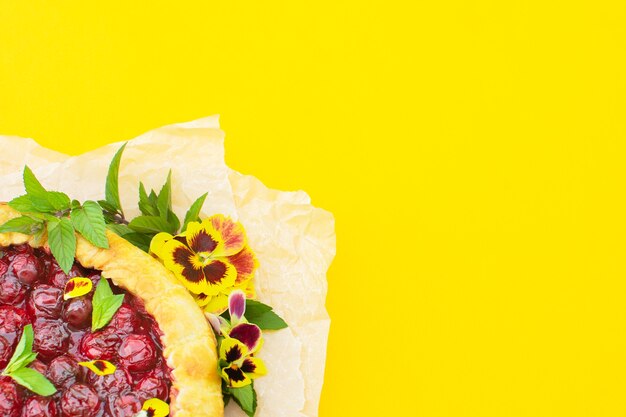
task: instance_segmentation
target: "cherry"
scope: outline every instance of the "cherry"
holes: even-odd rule
[[[95,391],[86,385],[77,383],[73,385],[66,391],[63,394],[60,401],[62,413],[64,417],[92,417],[96,415],[100,406],[100,400]]]
[[[70,270],[69,274],[65,274],[61,269],[56,262],[52,266],[48,277],[49,283],[60,289],[64,289],[65,285],[70,278],[78,277],[84,275],[84,271],[77,265],[73,265]]]
[[[10,306],[0,306],[0,333],[15,333],[21,330],[25,325],[29,323],[29,319],[27,313],[22,309]]]
[[[119,345],[121,341],[120,336],[116,334],[115,330],[111,328],[105,328],[105,329],[96,333],[87,333],[80,342],[79,351],[82,355],[94,360],[96,359],[109,360],[115,357]]]
[[[21,397],[19,397],[16,385],[7,377],[0,380],[0,414],[4,417],[19,417],[22,405]]]
[[[92,303],[90,299],[83,297],[78,297],[70,300],[65,306],[63,310],[63,319],[75,329],[83,329],[90,325],[92,310]]]
[[[63,292],[58,288],[49,285],[41,284],[36,287],[31,291],[28,303],[28,309],[30,313],[38,318],[59,318],[63,305]]]
[[[122,363],[131,372],[140,372],[149,370],[154,367],[156,360],[156,349],[151,339],[145,335],[132,334],[124,339],[118,350],[118,354]]]
[[[78,381],[82,379],[83,373],[81,367],[75,359],[67,355],[59,356],[52,360],[47,371],[47,376],[57,388],[68,388]]]
[[[29,398],[25,403],[22,412],[22,417],[57,417],[58,413],[56,404],[51,398],[41,397],[38,396]]]
[[[49,360],[64,353],[68,349],[70,335],[68,331],[62,323],[56,321],[42,320],[37,320],[34,325],[34,351],[38,352],[43,359]]]
[[[151,398],[158,398],[164,401],[168,398],[168,386],[165,380],[154,371],[152,371],[141,379],[135,386],[135,389],[140,397],[145,401]]]
[[[31,253],[20,253],[14,257],[11,266],[14,273],[21,282],[28,285],[34,284],[42,270],[42,266],[38,258]]]
[[[114,394],[116,396],[122,393],[130,392],[131,386],[127,375],[125,371],[118,367],[114,373],[104,376],[100,376],[90,371],[87,376],[87,383],[100,393]]]
[[[108,414],[112,417],[122,417],[133,416],[140,411],[142,407],[142,403],[136,394],[132,393],[127,393],[115,398],[116,397],[110,396],[109,401],[107,407]]]
[[[0,369],[4,369],[10,360],[13,353],[12,345],[10,343],[5,337],[0,336]]]
[[[141,324],[140,318],[137,316],[129,304],[123,303],[113,317],[109,325],[114,328],[119,332],[129,334],[134,333],[140,328]]]
[[[25,297],[26,293],[26,289],[23,285],[14,275],[10,274],[4,275],[5,274],[0,274],[5,276],[0,280],[0,302],[4,304],[9,304],[16,305],[22,303]],[[0,261],[0,267],[5,264]]]
[[[36,360],[32,362],[29,366],[31,368],[35,370],[44,375],[46,374],[47,370],[48,369],[46,364],[45,364],[41,361],[37,359]]]

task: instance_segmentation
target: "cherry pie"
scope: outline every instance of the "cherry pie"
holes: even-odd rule
[[[0,378],[0,415],[8,417],[133,417],[145,401],[154,397],[169,402],[171,417],[214,417],[224,415],[220,378],[217,373],[217,357],[214,338],[201,311],[187,291],[159,262],[116,235],[108,233],[110,249],[98,249],[79,236],[74,266],[68,275],[64,273],[51,255],[45,241],[35,246],[32,236],[15,233],[5,233],[0,236],[0,370],[4,369],[11,357],[25,325],[32,324],[34,329],[33,350],[38,353],[37,360],[29,366],[46,375],[58,390],[51,397],[41,397],[16,384],[8,377]],[[114,293],[125,295],[124,302],[107,325],[95,332],[91,331],[92,292],[84,296],[63,300],[64,286],[69,279],[76,276],[91,278],[94,287],[104,277],[109,280]],[[102,377],[77,363],[95,360],[109,361],[117,367],[114,373]],[[20,215],[6,205],[0,205],[0,224]]]

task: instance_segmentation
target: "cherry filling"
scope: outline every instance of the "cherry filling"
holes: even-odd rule
[[[64,274],[52,256],[44,250],[34,249],[25,244],[0,249],[0,372],[4,369],[13,354],[25,325],[32,324],[34,331],[33,350],[38,353],[37,359],[29,366],[43,374],[56,386],[57,392],[49,397],[41,397],[15,383],[10,377],[0,377],[0,415],[8,417],[132,417],[140,410],[144,401],[154,397],[168,402],[171,383],[171,375],[163,357],[159,326],[145,310],[140,299],[110,283],[114,293],[125,295],[124,302],[107,326],[95,332],[91,332],[92,294],[63,301],[64,284],[71,278],[79,276],[91,278],[95,287],[100,279],[98,271],[85,269],[76,262],[69,274]],[[100,376],[77,363],[91,360],[107,360],[118,368],[112,374]]]

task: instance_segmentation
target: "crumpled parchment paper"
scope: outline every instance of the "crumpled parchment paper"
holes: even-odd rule
[[[312,206],[309,198],[305,192],[285,192],[269,189],[254,177],[242,175],[228,168],[224,161],[224,134],[219,128],[218,118],[214,116],[190,122],[158,128],[129,141],[120,165],[120,195],[127,218],[138,215],[138,182],[143,181],[146,187],[158,189],[165,180],[168,170],[172,169],[174,211],[182,218],[186,210],[195,199],[205,192],[209,192],[201,217],[221,213],[240,220],[246,229],[252,249],[257,253],[260,264],[255,280],[259,299],[272,306],[290,324],[288,329],[264,333],[265,343],[259,355],[265,362],[269,371],[268,375],[257,379],[256,387],[259,398],[257,417],[317,417],[323,378],[330,320],[325,307],[327,288],[326,273],[335,254],[334,218],[330,213]],[[122,143],[114,143],[78,156],[69,156],[44,148],[31,139],[0,136],[0,179],[3,185],[0,189],[0,201],[7,201],[24,193],[22,178],[23,166],[27,163],[47,189],[62,191],[79,200],[103,198],[105,180],[109,162]],[[224,413],[228,417],[246,417],[235,404],[230,404]]]

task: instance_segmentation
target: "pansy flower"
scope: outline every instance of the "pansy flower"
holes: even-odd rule
[[[242,225],[223,215],[214,215],[201,222],[190,222],[185,232],[175,236],[165,233],[156,234],[151,243],[150,252],[161,260],[166,268],[172,271],[183,284],[194,296],[199,305],[210,311],[225,311],[227,296],[234,288],[247,288],[258,264],[256,257],[248,245],[246,236]]]
[[[268,373],[262,360],[253,356],[261,347],[263,342],[260,328],[256,325],[249,323],[245,320],[246,296],[242,290],[235,290],[228,296],[228,308],[231,319],[230,323],[220,316],[209,314],[209,320],[217,334],[223,336],[220,346],[220,365],[222,377],[230,387],[240,387],[249,385],[252,379]]]

